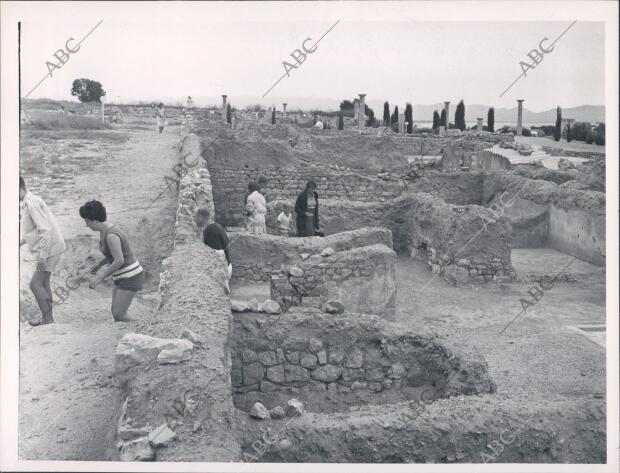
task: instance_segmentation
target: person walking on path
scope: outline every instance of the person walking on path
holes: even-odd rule
[[[165,116],[165,111],[163,103],[159,103],[156,113],[157,124],[159,131],[160,135],[162,133],[166,123]]]
[[[295,208],[297,228],[297,237],[315,236],[319,229],[319,204],[316,181],[310,180],[307,182],[305,190],[301,192],[297,198]]]
[[[33,326],[54,323],[52,310],[53,306],[51,284],[50,286],[51,276],[59,262],[62,254],[67,248],[57,223],[44,201],[27,190],[24,179],[20,176],[19,187],[20,213],[20,228],[21,232],[20,247],[27,243],[31,253],[37,257],[37,266],[30,283],[30,288],[34,295],[42,315],[38,322],[28,322]]]
[[[96,266],[91,272],[93,274],[97,273],[99,269],[107,263],[102,273],[90,282],[89,286],[92,290],[105,279],[111,276],[114,283],[112,298],[111,312],[115,321],[127,322],[132,320],[126,315],[136,293],[143,289],[145,277],[144,271],[132,250],[128,237],[122,231],[112,224],[106,221],[107,217],[106,209],[102,203],[96,200],[92,200],[80,207],[79,214],[84,220],[87,227],[100,233],[100,239],[99,248],[105,258],[100,265]]]
[[[229,279],[232,274],[232,264],[228,247],[229,247],[229,239],[226,231],[223,226],[216,222],[209,224],[211,212],[207,207],[201,207],[197,209],[195,216],[195,223],[202,231],[202,242],[214,250],[222,251],[226,259]]]
[[[266,202],[264,196],[260,193],[258,184],[254,181],[253,181],[248,184],[249,195],[246,202],[247,229],[250,233],[259,234],[263,234],[267,233],[266,228]]]

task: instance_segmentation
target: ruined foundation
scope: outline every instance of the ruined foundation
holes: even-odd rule
[[[417,333],[386,320],[393,313],[395,293],[394,263],[397,252],[423,258],[432,270],[456,285],[512,280],[510,253],[514,240],[526,246],[547,242],[594,261],[604,260],[604,214],[592,210],[604,201],[604,193],[560,188],[556,183],[477,171],[466,175],[444,175],[457,186],[441,186],[442,175],[430,173],[416,182],[391,181],[382,201],[369,193],[322,200],[322,216],[328,236],[302,239],[237,233],[232,247],[233,280],[268,283],[279,308],[274,313],[232,312],[224,255],[203,245],[191,217],[198,205],[213,207],[216,219],[238,225],[237,205],[221,186],[231,176],[207,168],[205,160],[181,180],[174,249],[161,276],[159,309],[135,331],[123,338],[116,352],[116,373],[124,393],[110,451],[111,460],[309,462],[481,462],[480,452],[499,435],[521,428],[519,437],[501,459],[507,462],[604,461],[605,419],[592,404],[557,403],[532,410],[503,393],[493,381],[485,360],[468,347],[457,346],[431,335]],[[534,184],[500,215],[493,205],[508,188],[521,182]],[[181,156],[191,152],[208,159],[208,148],[192,134],[182,141]],[[285,183],[271,206],[289,201],[299,188],[284,194]],[[568,218],[581,218],[582,230],[570,232],[563,226]],[[321,179],[325,186],[345,184],[339,170],[335,181]],[[367,189],[387,189],[369,179]],[[246,181],[247,174],[233,178]],[[478,231],[479,239],[468,241]]]

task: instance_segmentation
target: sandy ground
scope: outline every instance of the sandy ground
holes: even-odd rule
[[[128,315],[138,319],[149,317],[156,307],[152,295],[157,289],[161,259],[171,250],[177,189],[166,190],[163,175],[173,175],[171,169],[178,159],[179,129],[168,128],[161,136],[152,129],[140,131],[122,127],[118,130],[86,133],[64,132],[22,132],[22,172],[32,192],[42,197],[56,216],[69,247],[52,282],[52,289],[63,286],[66,276],[82,271],[91,259],[100,257],[97,247],[98,236],[86,227],[78,213],[79,206],[89,199],[96,198],[102,201],[108,210],[108,220],[124,230],[130,237],[139,259],[147,272],[146,290],[134,300]],[[111,375],[114,352],[119,339],[137,323],[114,323],[110,312],[111,284],[104,284],[92,291],[86,282],[70,292],[68,298],[54,309],[55,325],[32,328],[23,323],[20,336],[20,360],[19,454],[21,459],[72,460],[104,460],[105,438],[115,414],[120,392]],[[20,283],[22,298],[28,295],[27,285],[33,269],[30,254],[25,246],[21,254]]]
[[[605,324],[605,282],[601,277],[587,278],[577,282],[559,282],[545,292],[537,304],[531,307],[501,334],[504,327],[522,311],[521,298],[527,298],[533,283],[491,284],[478,287],[453,287],[440,278],[433,278],[422,262],[401,256],[398,261],[397,270],[398,285],[396,321],[422,332],[433,332],[455,343],[478,350],[487,360],[491,376],[498,386],[498,393],[521,397],[527,403],[542,403],[579,398],[588,399],[601,398],[605,393],[605,349],[566,327],[566,325]],[[549,259],[556,265],[558,256],[551,251],[545,260],[544,251],[537,251],[538,258],[532,262],[534,272],[546,267]],[[575,267],[584,268],[588,263],[579,262]]]

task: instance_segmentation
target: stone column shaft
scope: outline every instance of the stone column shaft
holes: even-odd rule
[[[359,94],[360,100],[359,105],[358,126],[359,128],[363,128],[365,125],[365,98],[366,94]]]
[[[518,112],[517,121],[516,134],[519,136],[523,135],[522,134],[522,114],[523,110],[522,109],[522,104],[524,100],[525,99],[519,99],[517,100],[518,104]]]

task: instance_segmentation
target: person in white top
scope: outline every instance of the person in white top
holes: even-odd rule
[[[254,181],[249,183],[248,189],[250,194],[247,198],[246,204],[247,226],[247,231],[256,234],[266,234],[266,201],[263,195],[259,191],[259,185]]]
[[[29,322],[33,325],[49,324],[54,322],[52,311],[53,304],[52,299],[52,292],[50,284],[51,275],[57,266],[62,254],[67,248],[57,223],[44,201],[39,197],[34,195],[27,190],[24,179],[20,176],[19,196],[20,202],[20,228],[21,234],[20,247],[27,243],[31,253],[37,258],[37,266],[30,283],[30,288],[36,299],[42,314],[40,321],[35,323]]]
[[[277,218],[278,226],[278,232],[280,236],[290,236],[296,233],[291,231],[292,220],[292,210],[290,205],[284,204],[280,213]]]

